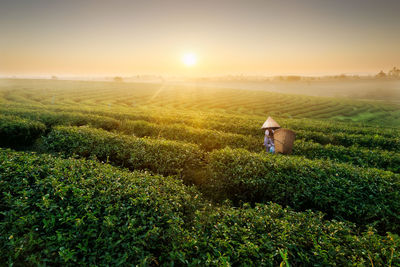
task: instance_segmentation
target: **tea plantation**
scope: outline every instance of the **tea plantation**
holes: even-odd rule
[[[189,88],[178,86],[160,86],[153,84],[31,80],[0,80],[0,266],[71,266],[75,265],[110,266],[400,266],[400,105],[393,103],[279,94],[260,91],[247,92],[239,89]],[[269,114],[283,127],[295,130],[296,138],[292,156],[264,153],[262,124]],[[360,122],[362,111],[375,114]]]

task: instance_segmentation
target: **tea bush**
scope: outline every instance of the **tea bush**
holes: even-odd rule
[[[333,163],[329,161],[317,160],[310,160],[300,157],[292,157],[251,153],[245,150],[224,149],[219,151],[211,152],[209,160],[210,175],[208,184],[214,196],[231,199],[236,203],[240,201],[251,202],[261,202],[272,201],[284,205],[288,205],[297,210],[312,209],[322,211],[334,218],[350,220],[361,226],[371,224],[382,232],[389,231],[400,233],[400,175],[375,169],[365,169],[345,164]]]
[[[8,109],[0,108],[2,113],[7,114],[16,115],[25,118],[34,120],[39,121],[46,125],[47,129],[59,125],[81,126],[85,125],[89,125],[97,128],[101,128],[107,130],[112,130],[116,129],[120,126],[120,122],[117,120],[109,117],[105,117],[91,114],[87,114],[75,112],[66,112],[58,111],[58,112],[46,110],[34,109],[25,107],[23,108],[6,108]]]
[[[69,125],[76,126],[89,125],[96,128],[100,128],[110,131],[115,130],[121,132],[133,134],[140,136],[163,137],[167,139],[180,140],[198,144],[203,149],[209,151],[229,146],[233,148],[243,148],[253,151],[261,151],[263,132],[259,127],[260,121],[248,116],[209,114],[195,116],[184,114],[177,115],[163,114],[156,114],[140,112],[124,114],[103,110],[94,111],[74,108],[57,108],[53,111],[30,107],[8,107],[0,109],[5,114],[12,114],[22,117],[43,122],[48,128],[58,125]],[[297,138],[324,144],[342,145],[346,147],[351,146],[358,146],[367,148],[400,152],[400,131],[393,129],[348,126],[342,123],[337,126],[322,121],[299,119],[287,119],[281,119],[283,127],[296,129]],[[230,122],[235,119],[235,123]]]
[[[300,130],[296,130],[296,138],[301,139],[310,140],[322,144],[329,144],[347,146],[358,146],[367,148],[372,149],[382,149],[391,151],[400,152],[400,138],[395,137],[391,138],[378,135],[357,134],[335,133],[328,134],[321,132]]]
[[[325,146],[317,143],[309,142],[302,140],[296,140],[293,149],[293,154],[304,156],[310,159],[327,159],[339,162],[349,163],[363,167],[372,167],[386,170],[398,173],[400,172],[400,153],[382,150],[361,148],[352,146],[346,147],[329,144]]]
[[[156,173],[167,175],[184,175],[184,173],[200,168],[204,157],[203,152],[195,145],[172,141],[148,139],[112,133],[103,130],[84,127],[75,127],[57,126],[42,141],[42,146],[45,151],[55,152],[59,152],[67,156],[71,156],[75,154],[84,157],[95,157],[102,161],[106,161],[119,166],[126,167],[133,170],[138,169],[149,170]]]
[[[193,188],[185,186],[178,180],[169,177],[153,176],[147,173],[121,171],[109,165],[86,160],[60,159],[47,155],[39,155],[13,152],[0,149],[0,202],[1,206],[0,221],[0,259],[1,265],[32,266],[44,265],[59,266],[79,264],[88,265],[120,265],[126,264],[157,265],[162,259],[168,261],[168,253],[184,241],[185,235],[184,228],[190,228],[195,217],[195,211],[201,209],[203,201],[198,192]]]
[[[242,148],[252,152],[260,152],[264,149],[262,144],[263,140],[262,137],[247,136],[238,134],[227,133],[214,130],[200,129],[186,126],[182,124],[163,125],[152,123],[145,121],[124,121],[118,130],[126,134],[134,134],[139,137],[165,138],[169,140],[175,140],[188,142],[197,144],[201,148],[207,151],[228,147],[235,148]],[[363,167],[373,167],[400,173],[400,154],[395,152],[388,151],[380,149],[369,149],[353,146],[347,147],[329,144],[325,146],[314,142],[302,140],[297,140],[294,144],[294,149],[293,154],[304,156],[310,159],[330,159],[339,162],[349,163]]]
[[[262,150],[262,141],[251,136],[247,136],[236,134],[220,132],[219,131],[195,128],[186,126],[182,124],[174,124],[170,125],[150,123],[145,121],[124,121],[119,131],[120,131],[126,134],[133,134],[139,137],[158,137],[165,138],[169,140],[176,140],[188,142],[196,144],[202,149],[207,151],[211,151],[215,149],[220,149],[229,146],[233,148],[242,148],[258,151]]]
[[[291,266],[368,266],[372,263],[376,266],[400,266],[400,236],[389,234],[383,238],[371,229],[359,235],[352,226],[342,222],[324,220],[322,213],[304,212],[294,212],[289,209],[284,209],[276,204],[270,203],[268,204],[257,204],[253,209],[246,205],[241,208],[216,208],[210,213],[201,214],[198,222],[194,225],[195,233],[190,241],[184,243],[178,255],[187,257],[186,265],[205,266],[279,266],[285,263],[284,257]]]
[[[371,262],[377,266],[387,265],[398,266],[400,239],[395,235],[380,236],[371,229],[364,233],[358,233],[353,226],[346,223],[324,220],[322,213],[304,212],[295,212],[272,203],[258,204],[253,208],[246,205],[237,209],[226,206],[217,207],[207,203],[198,191],[182,184],[179,180],[141,172],[128,172],[90,160],[62,159],[47,155],[40,155],[0,149],[0,202],[1,206],[0,221],[0,262],[10,265],[48,265],[52,266],[93,265],[168,265],[211,266],[234,265],[277,266],[286,259],[292,265],[312,265],[363,266]]]
[[[33,144],[37,138],[44,134],[46,128],[43,124],[39,122],[21,118],[20,117],[12,116],[0,115],[0,146],[4,147],[19,148],[28,146]]]
[[[161,125],[144,121],[124,121],[118,130],[126,134],[133,134],[139,137],[165,138],[169,140],[175,140],[188,142],[197,144],[203,150],[210,151],[227,147],[236,148],[242,148],[252,152],[260,152],[264,150],[262,137],[246,136],[238,134],[227,133],[214,130],[200,129],[186,126],[181,124]],[[340,162],[349,163],[363,167],[373,167],[400,173],[400,154],[395,152],[378,149],[369,149],[353,146],[347,147],[329,144],[325,146],[314,142],[302,140],[297,140],[294,144],[293,154],[304,156],[310,159],[328,159]]]

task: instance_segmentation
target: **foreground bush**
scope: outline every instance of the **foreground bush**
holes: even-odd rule
[[[276,266],[285,261],[295,266],[325,265],[348,266],[374,264],[378,266],[399,264],[399,237],[394,235],[382,237],[370,230],[359,235],[350,224],[324,220],[321,213],[291,211],[276,204],[258,204],[254,209],[246,205],[237,209],[224,206],[218,208],[206,204],[200,194],[193,188],[187,187],[177,180],[166,177],[154,176],[145,173],[122,171],[107,164],[101,164],[94,161],[56,158],[48,155],[37,155],[0,149],[0,201],[1,205],[0,222],[0,263],[12,265],[48,265],[52,266],[93,265],[169,265],[216,266],[229,265]]]
[[[4,147],[19,148],[27,146],[32,145],[38,137],[45,133],[46,126],[39,122],[21,118],[13,116],[0,115],[0,146]]]
[[[371,224],[381,231],[400,232],[400,175],[375,169],[367,169],[359,168],[346,164],[341,164],[318,160],[308,160],[304,158],[251,153],[244,150],[236,150],[226,149],[219,151],[215,151],[210,154],[209,162],[210,174],[208,183],[214,197],[229,198],[237,202],[241,201],[260,202],[272,201],[284,205],[288,205],[297,210],[313,209],[325,212],[331,217],[340,219],[344,218],[363,226]]]
[[[149,170],[155,173],[167,175],[183,174],[199,168],[202,164],[203,152],[195,145],[171,141],[147,139],[111,133],[107,131],[85,127],[67,127],[61,126],[53,129],[47,137],[43,138],[43,146],[45,150],[53,152],[60,152],[66,156],[77,155],[85,157],[95,157],[100,160],[109,162],[119,166],[126,167],[133,170],[138,169]]]
[[[108,165],[102,165],[93,161],[77,160],[70,159],[64,160],[45,155],[34,155],[0,150],[0,201],[1,205],[0,222],[0,262],[19,266],[42,265],[62,266],[68,262],[70,266],[75,262],[87,265],[119,265],[125,263],[132,263],[146,265],[155,265],[170,253],[172,249],[183,241],[183,227],[191,228],[195,210],[201,207],[201,199],[193,188],[187,187],[175,179],[135,172],[121,171]]]
[[[400,238],[396,235],[388,234],[385,238],[370,230],[358,235],[353,227],[345,223],[333,221],[325,221],[321,213],[305,212],[294,212],[271,202],[268,204],[257,204],[253,209],[246,205],[242,208],[235,209],[231,208],[219,208],[208,214],[201,214],[198,223],[194,224],[195,233],[190,241],[183,244],[183,248],[179,255],[185,255],[188,263],[199,266],[213,265],[218,266],[276,266],[286,262],[293,266],[371,266],[396,266],[400,265]]]

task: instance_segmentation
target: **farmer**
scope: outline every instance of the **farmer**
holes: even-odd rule
[[[275,152],[274,137],[273,139],[274,130],[272,129],[268,129],[265,131],[264,144],[265,148],[266,146],[266,152],[269,153],[273,153]]]
[[[270,117],[269,116],[267,120],[266,120],[261,128],[261,129],[265,130],[264,143],[265,148],[266,146],[266,152],[269,153],[273,153],[275,152],[274,135],[274,130],[279,129],[280,127],[280,125],[274,120]]]

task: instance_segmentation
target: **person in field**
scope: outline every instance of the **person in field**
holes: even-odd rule
[[[268,129],[265,131],[264,144],[265,148],[266,146],[266,152],[269,153],[274,153],[275,149],[274,141],[273,137],[274,131],[273,129]]]
[[[261,128],[264,130],[265,130],[264,143],[265,148],[266,146],[266,152],[269,153],[273,153],[275,152],[274,135],[274,130],[280,128],[280,125],[274,120],[270,117],[266,120]]]

